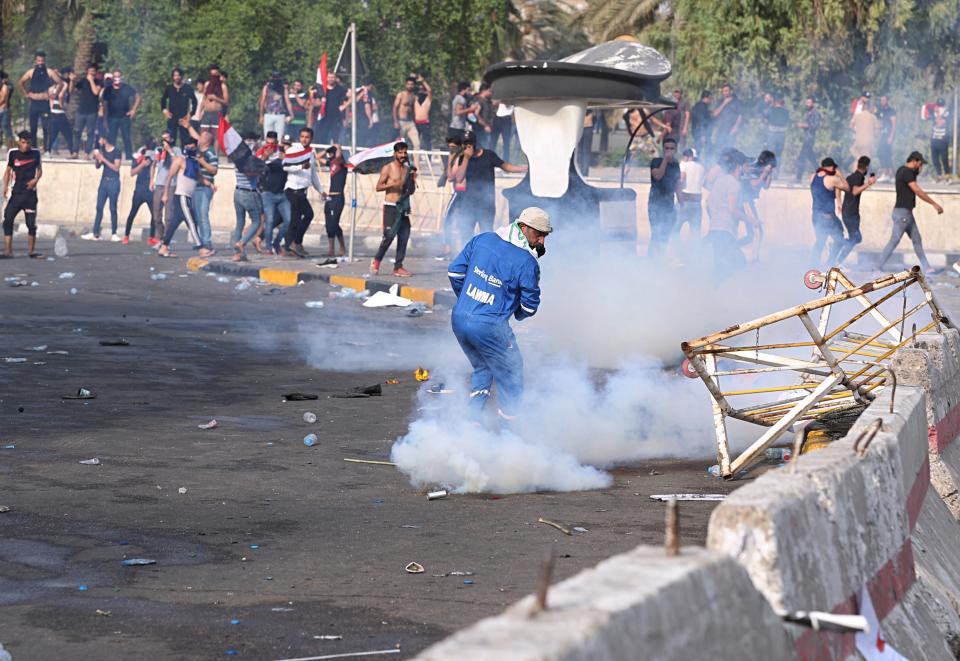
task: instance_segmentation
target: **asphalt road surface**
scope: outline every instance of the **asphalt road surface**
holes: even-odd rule
[[[541,560],[551,545],[558,555],[556,581],[638,544],[663,543],[663,505],[647,498],[652,493],[730,491],[741,483],[725,483],[705,475],[710,461],[649,462],[617,469],[612,488],[591,492],[456,496],[430,501],[391,466],[345,463],[345,457],[385,460],[414,415],[417,385],[406,362],[429,367],[431,355],[391,357],[362,371],[337,367],[336,350],[312,368],[306,346],[317,336],[385,348],[411,333],[449,343],[448,312],[410,318],[398,309],[368,310],[355,300],[329,300],[330,288],[317,282],[286,290],[254,285],[244,291],[173,261],[144,255],[142,245],[74,244],[70,257],[49,261],[21,258],[0,261],[0,274],[39,284],[15,288],[0,282],[0,504],[10,510],[0,515],[0,640],[18,661],[65,659],[280,659],[397,648],[404,659],[456,630],[492,614],[533,591]],[[703,544],[711,503],[682,503],[682,542]],[[383,397],[331,398],[352,387],[383,383]],[[538,516],[590,531],[570,537],[537,522]],[[314,402],[283,402],[281,395],[292,392],[317,393]],[[80,388],[91,390],[95,400],[65,400]],[[122,559],[156,559],[149,566],[122,566]],[[426,567],[421,575],[403,571],[412,560]],[[306,448],[301,439],[314,430],[318,445]],[[102,346],[99,342],[123,338],[128,346]],[[307,300],[324,300],[321,310],[306,309]],[[315,425],[303,421],[306,410],[319,416]],[[213,418],[220,423],[214,430],[197,427]],[[97,457],[99,466],[78,463]]]

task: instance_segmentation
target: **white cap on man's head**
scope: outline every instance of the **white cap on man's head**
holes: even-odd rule
[[[549,215],[542,209],[538,207],[528,207],[522,211],[516,221],[526,225],[534,229],[547,234],[551,233],[553,229],[550,223]]]

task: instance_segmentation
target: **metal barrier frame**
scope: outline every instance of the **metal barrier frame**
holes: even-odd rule
[[[919,267],[886,275],[858,287],[836,267],[824,275],[813,271],[804,276],[807,287],[824,289],[822,298],[790,308],[681,344],[687,363],[696,373],[686,375],[702,379],[712,397],[712,409],[721,475],[728,480],[760,459],[764,451],[797,422],[814,419],[826,413],[841,411],[868,404],[887,383],[891,355],[922,333],[954,326],[943,313]],[[784,371],[797,372],[801,381],[794,385],[723,391],[719,378]],[[741,454],[731,460],[726,425],[727,417],[766,427],[766,431]],[[766,344],[759,343],[759,329],[790,319],[799,319],[810,339],[804,341]],[[807,389],[808,394],[772,402],[736,407],[729,402],[731,397],[788,392]],[[834,304],[850,300],[858,301],[864,309],[830,330],[831,309]],[[903,312],[895,319],[888,319],[878,307],[898,294],[903,294]],[[849,330],[850,326],[869,315],[881,328],[869,337]],[[908,336],[905,332],[906,320],[925,309],[929,310],[932,321],[918,329],[915,322]],[[779,349],[795,349],[811,347],[811,359],[803,360],[774,353]],[[915,285],[923,291],[922,302],[907,309],[907,289]],[[734,346],[726,342],[751,332],[756,332],[756,342],[752,345]],[[717,369],[720,358],[752,366],[733,369]],[[809,313],[820,311],[819,322],[815,325]],[[876,301],[867,297],[870,293],[882,294]]]

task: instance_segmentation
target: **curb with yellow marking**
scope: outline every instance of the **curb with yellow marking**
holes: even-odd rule
[[[368,282],[365,278],[346,276],[332,275],[329,280],[330,284],[334,284],[343,287],[347,287],[359,292],[367,289]]]
[[[264,281],[281,286],[295,286],[299,283],[300,272],[268,268],[261,268],[259,271],[259,278]]]
[[[209,263],[206,259],[194,256],[189,258],[186,263],[187,268],[191,271],[196,272],[204,269]]]
[[[408,286],[404,286],[400,288],[400,296],[410,299],[410,300],[424,303],[430,306],[434,306],[434,290]]]

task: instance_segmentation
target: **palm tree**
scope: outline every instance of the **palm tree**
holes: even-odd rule
[[[672,0],[587,0],[587,5],[578,15],[577,20],[595,42],[602,42],[623,34],[632,34],[640,31],[660,18],[669,18],[673,13],[674,9]]]

